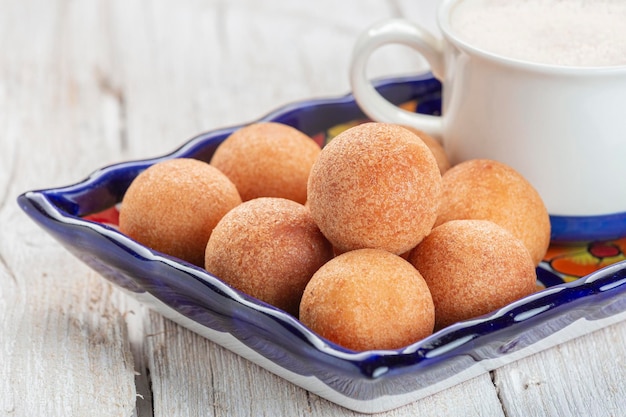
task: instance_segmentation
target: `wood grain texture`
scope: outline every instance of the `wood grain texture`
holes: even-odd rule
[[[622,416],[626,409],[626,389],[623,382],[626,378],[626,323],[623,322],[540,353],[506,366],[496,371],[494,382],[509,416],[543,416],[570,415],[593,416]]]
[[[34,225],[14,203],[18,194],[26,190],[74,183],[101,166],[125,160],[152,157],[172,151],[189,138],[203,131],[249,122],[286,103],[313,97],[341,95],[349,90],[348,69],[351,50],[357,36],[370,24],[388,17],[408,17],[432,28],[436,1],[322,0],[315,2],[232,0],[183,0],[174,3],[161,0],[0,0],[0,241],[0,415],[15,416],[332,416],[357,415],[303,390],[149,310],[95,274]],[[622,323],[486,374],[381,416],[481,416],[574,415],[601,416],[626,414],[624,395],[626,324]],[[413,72],[424,67],[423,59],[401,47],[388,47],[372,58],[371,76]]]

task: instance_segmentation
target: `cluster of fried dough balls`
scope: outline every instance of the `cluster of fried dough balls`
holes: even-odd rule
[[[240,291],[294,315],[316,333],[334,343],[353,350],[398,349],[415,342],[452,323],[488,313],[535,291],[536,267],[549,245],[550,226],[546,208],[531,185],[511,168],[494,161],[474,160],[451,167],[440,144],[422,132],[394,124],[364,123],[343,131],[322,149],[311,138],[293,128],[277,123],[256,123],[235,131],[218,147],[210,163],[190,160],[175,160],[156,164],[137,177],[123,199],[119,229],[148,246],[197,264]]]
[[[323,149],[309,176],[308,203],[313,217],[324,234],[341,254],[364,248],[383,250],[396,255],[407,255],[409,261],[425,280],[434,304],[434,329],[490,312],[534,291],[536,282],[535,263],[529,251],[545,253],[547,247],[543,238],[549,238],[550,229],[546,210],[536,232],[542,239],[527,240],[529,247],[515,235],[516,228],[528,229],[518,224],[534,222],[541,212],[528,210],[506,223],[497,220],[510,214],[510,207],[517,198],[525,206],[544,206],[532,188],[519,174],[507,167],[507,175],[502,175],[501,164],[474,160],[467,165],[493,165],[492,175],[462,178],[463,185],[456,185],[457,169],[450,167],[441,148],[423,133],[396,125],[377,123],[366,123],[343,132]],[[351,322],[354,316],[351,310],[337,310],[337,306],[345,302],[332,301],[330,296],[308,295],[308,287],[302,302],[308,313],[300,319],[317,332],[340,344],[363,347],[354,341],[355,334],[347,341],[339,336],[332,323],[320,324],[330,319],[328,311],[341,311],[346,314],[335,313],[340,322]],[[374,317],[389,308],[389,301],[381,301],[372,296],[358,299],[371,314],[366,326],[380,336],[379,346],[372,342],[369,347],[384,348],[383,333],[377,326],[383,326],[390,321],[380,322]],[[450,201],[456,189],[463,187],[468,190],[462,196],[468,200],[467,205],[461,204],[465,211],[455,210]],[[477,210],[466,209],[473,199],[483,200],[476,206],[490,206],[492,218]],[[503,199],[500,195],[502,189],[507,187],[517,191]],[[362,261],[352,269],[364,271],[371,267]],[[356,285],[360,275],[352,273],[348,281]],[[448,223],[447,215],[454,219],[454,212],[461,221]],[[337,278],[327,279],[329,287],[336,285]],[[324,278],[316,278],[317,294]],[[485,188],[494,188],[493,192],[483,192]],[[345,294],[335,290],[332,294]]]
[[[457,164],[443,175],[443,196],[436,225],[459,219],[474,219],[489,220],[501,226],[523,241],[532,256],[534,262],[537,266],[544,256],[550,243],[550,233],[551,229],[549,215],[542,199],[534,187],[516,171],[508,165],[493,160],[475,159]]]

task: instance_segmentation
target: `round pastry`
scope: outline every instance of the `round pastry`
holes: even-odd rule
[[[156,163],[138,175],[133,181],[124,195],[120,210],[119,223],[120,231],[148,247],[179,258],[196,265],[203,266],[205,246],[214,227],[225,213],[242,202],[234,184],[221,172],[207,163],[193,159],[180,158]]]
[[[519,173],[507,165],[496,161],[483,159],[475,159],[463,162],[451,168],[443,177],[443,192],[437,225],[456,219],[475,219],[490,220],[508,230],[524,242],[531,254],[535,265],[539,264],[544,256],[550,243],[551,228],[549,215],[542,199],[532,185]]]
[[[291,200],[266,197],[247,201],[235,208],[225,215],[215,228],[206,246],[205,267],[208,271],[239,290],[281,309],[297,317],[300,300],[306,285],[315,271],[332,257],[332,247],[319,230],[306,207]]]
[[[237,187],[244,202],[258,197],[277,197],[286,198],[304,204],[307,196],[307,181],[311,167],[321,151],[321,147],[308,136],[294,128],[280,123],[268,122],[264,123],[255,123],[239,129],[233,133],[218,147],[211,160],[211,164],[226,174]]]
[[[453,220],[435,228],[410,254],[409,260],[420,272],[428,284],[435,306],[436,329],[440,329],[458,321],[470,319],[493,311],[534,292],[536,285],[536,275],[535,266],[528,251],[522,242],[505,229],[492,222],[484,220]]]
[[[426,283],[418,271],[404,259],[383,250],[371,249],[361,249],[342,254],[328,262],[317,271],[306,287],[300,307],[300,320],[317,334],[339,345],[352,350],[399,349],[432,334],[435,317],[433,301]]]
[[[308,205],[315,220],[326,237],[335,245],[339,253],[362,248],[376,248],[399,254],[411,249],[429,233],[435,223],[441,192],[441,176],[434,157],[423,141],[410,131],[398,125],[378,123],[365,123],[346,130],[335,137],[322,151],[311,171],[308,184]]]
[[[437,162],[439,168],[442,175],[451,167],[451,164],[444,149],[444,148],[438,140],[422,131],[412,127],[405,127],[420,137],[432,152]]]

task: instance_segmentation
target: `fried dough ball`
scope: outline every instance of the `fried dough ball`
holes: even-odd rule
[[[434,157],[426,145],[414,134],[401,126],[381,123],[366,123],[351,128],[336,136],[322,151],[311,171],[308,184],[308,205],[315,220],[324,234],[335,246],[339,253],[361,248],[376,248],[399,254],[411,249],[429,233],[435,222],[441,194],[441,176]]]
[[[305,134],[290,126],[273,122],[260,122],[246,126],[234,132],[218,147],[211,160],[211,164],[226,174],[237,187],[244,202],[259,197],[277,197],[286,198],[304,204],[307,196],[307,181],[311,167],[321,151],[320,146]]]
[[[463,162],[455,166],[443,175],[443,195],[437,221],[437,225],[456,219],[475,219],[490,220],[503,227],[522,240],[530,252],[536,266],[545,255],[550,243],[551,228],[549,214],[542,199],[532,185],[514,169],[502,163],[484,159],[476,159]]]
[[[493,311],[534,292],[536,287],[536,270],[530,254],[522,242],[505,229],[488,220],[453,220],[435,228],[410,254],[409,260],[422,275],[427,283],[433,298],[435,307],[436,329],[440,329],[458,321],[470,319]]]
[[[120,208],[119,227],[121,232],[149,247],[199,266],[204,266],[204,249],[214,227],[225,213],[242,202],[235,185],[224,174],[207,163],[195,159],[179,158],[156,163],[138,175],[131,184],[125,194]]]
[[[205,267],[208,271],[239,290],[281,309],[297,317],[300,300],[305,287],[315,271],[332,257],[332,246],[321,233],[311,217],[308,209],[299,203],[287,199],[266,197],[247,201],[235,208],[225,215],[215,228],[206,246]]]
[[[440,142],[433,137],[422,131],[412,127],[405,127],[414,133],[421,138],[431,151],[436,159],[438,166],[442,175],[451,168],[451,164],[444,149]]]
[[[342,254],[328,262],[317,271],[306,287],[300,307],[300,321],[319,335],[343,347],[358,351],[380,349],[399,349],[432,334],[434,321],[434,304],[426,283],[418,271],[410,264],[398,256],[382,250],[372,249],[361,249]]]

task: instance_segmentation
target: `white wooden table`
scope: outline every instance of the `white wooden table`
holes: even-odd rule
[[[197,133],[253,120],[284,104],[306,98],[341,95],[349,91],[348,70],[350,53],[357,35],[376,20],[393,16],[414,19],[433,29],[436,0],[321,0],[315,1],[255,0],[0,0],[0,416],[346,416],[355,414],[296,387],[139,305],[69,254],[25,216],[14,201],[21,191],[75,183],[100,166],[131,159],[141,159],[167,153]],[[625,321],[504,367],[407,406],[388,412],[384,416],[626,416],[626,325]],[[402,48],[387,47],[371,60],[372,77],[422,70],[422,60]]]

